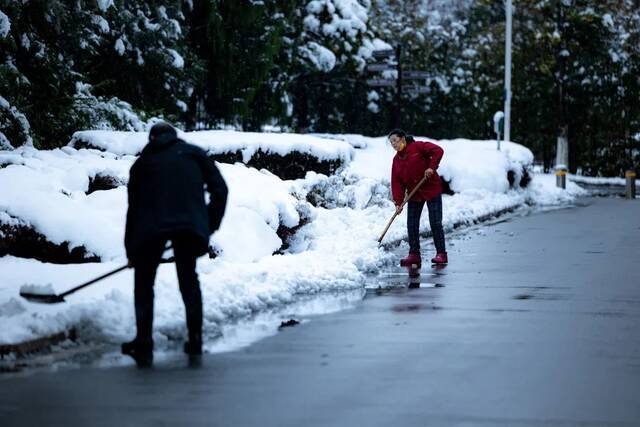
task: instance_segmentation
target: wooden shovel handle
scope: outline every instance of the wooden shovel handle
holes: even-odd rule
[[[417,191],[421,186],[428,178],[424,175],[423,177],[410,193],[406,195],[400,207],[401,210],[405,205]],[[393,222],[398,215],[398,211],[396,210],[393,215],[388,222],[381,235],[378,240],[378,243],[381,243],[385,235]]]

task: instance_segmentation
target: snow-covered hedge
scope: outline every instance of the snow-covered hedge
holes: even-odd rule
[[[309,135],[257,133],[228,131],[199,131],[195,132],[180,132],[179,137],[204,149],[212,159],[225,163],[241,162],[256,169],[266,169],[283,179],[302,179],[309,170],[329,175],[335,173],[341,166],[350,161],[353,151],[349,144],[339,140],[323,139]],[[148,133],[141,132],[79,131],[75,133],[69,145],[75,148],[95,148],[119,155],[138,155],[147,143]]]
[[[444,149],[444,154],[438,172],[454,193],[471,190],[484,190],[496,193],[506,192],[510,188],[516,188],[528,182],[523,180],[530,172],[533,162],[533,153],[524,146],[511,142],[502,143],[501,150],[497,150],[496,141],[459,139],[451,140],[435,140],[425,137],[415,137],[416,140],[427,140],[435,143]],[[388,182],[390,178],[391,165],[394,153],[385,138],[372,138],[364,139],[360,136],[343,135],[338,137],[348,141],[354,138],[353,144],[361,145],[365,142],[367,148],[356,152],[357,161],[352,162],[347,169],[346,173],[361,177],[372,178]]]
[[[83,251],[70,255],[65,262],[76,262],[98,258],[105,260],[121,257],[126,205],[126,185],[129,169],[135,157],[127,155],[117,159],[114,154],[66,147],[50,151],[39,151],[32,148],[22,148],[0,154],[0,163],[6,164],[0,171],[0,214],[0,224],[5,224],[4,235],[0,237],[6,248],[10,241],[16,241],[14,232],[24,236],[25,227],[31,228],[33,233],[46,236],[49,243],[57,246],[68,245],[69,251],[82,246]],[[241,164],[231,165],[220,165],[222,173],[230,188],[228,212],[222,227],[211,242],[221,255],[252,260],[277,252],[283,244],[277,233],[280,227],[293,228],[301,221],[297,209],[298,201],[289,193],[287,184],[268,172],[249,168]],[[122,184],[108,191],[96,191],[96,180],[106,181],[105,175],[109,183]],[[57,254],[44,260],[51,262],[61,259]],[[18,248],[14,245],[6,250],[15,254],[24,252],[9,249]],[[21,226],[17,227],[8,218],[19,221]]]

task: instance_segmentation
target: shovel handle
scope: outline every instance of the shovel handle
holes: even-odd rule
[[[398,212],[395,212],[386,225],[381,235],[378,240],[378,243],[382,243],[381,242],[393,222],[398,215]]]
[[[63,293],[58,296],[63,298],[66,296],[75,292],[96,282],[115,274],[130,267],[129,264],[126,264],[102,275],[89,281],[70,289]]]
[[[79,290],[97,282],[113,275],[128,268],[134,267],[128,263],[124,265],[104,274],[89,281],[79,285],[64,292],[59,295],[62,298]],[[162,259],[161,262],[162,263],[174,262],[174,257],[167,259]],[[169,245],[163,250],[165,251],[171,249],[173,245]]]
[[[408,195],[406,195],[400,207],[401,210],[405,205],[417,191],[421,186],[428,178],[424,175],[423,177]],[[378,240],[378,243],[381,243],[385,235],[393,222],[399,213],[397,209],[396,211],[390,219]]]

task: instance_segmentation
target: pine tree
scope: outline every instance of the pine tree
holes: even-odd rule
[[[374,35],[368,25],[371,2],[367,0],[357,0],[341,1],[327,0],[300,2],[293,23],[287,36],[291,40],[289,53],[291,61],[290,69],[288,73],[291,80],[289,91],[293,111],[291,125],[300,131],[335,132],[347,131],[358,127],[357,123],[367,105],[367,88],[364,83],[364,67],[372,52]]]
[[[92,47],[93,53],[82,70],[92,82],[96,82],[95,91],[97,95],[114,96],[132,103],[137,108],[151,114],[162,114],[175,118],[186,112],[188,98],[201,72],[200,66],[188,50],[187,39],[184,29],[185,19],[182,0],[165,1],[116,0],[100,14],[94,14],[92,20],[102,23],[103,31],[96,46]]]
[[[628,158],[623,147],[629,147],[638,128],[637,96],[638,80],[632,70],[637,70],[637,42],[637,9],[631,0],[523,0],[515,2],[513,56],[512,139],[531,147],[548,168],[552,165],[557,137],[566,131],[570,149],[570,169],[575,172],[579,168],[590,174],[619,175],[623,168],[621,159]],[[457,104],[468,98],[473,108],[465,111],[461,106],[464,127],[477,133],[489,133],[489,118],[497,108],[501,110],[504,48],[504,11],[501,3],[482,0],[473,4],[467,14],[468,30],[460,66],[472,89],[460,87],[451,93]]]
[[[283,114],[283,91],[280,79],[278,62],[284,41],[283,37],[288,18],[294,9],[289,3],[272,0],[257,1],[207,0],[196,0],[189,15],[190,45],[195,53],[203,62],[206,72],[192,96],[191,105],[197,112],[191,122],[192,128],[198,122],[235,124],[256,131],[263,122]]]
[[[19,2],[4,0],[0,6],[12,24],[9,34],[0,42],[4,59],[0,71],[0,87],[7,103],[15,107],[30,126],[30,134],[38,147],[52,147],[66,144],[75,130],[92,128],[141,130],[144,125],[137,113],[161,114],[170,119],[176,119],[187,110],[186,100],[197,74],[197,66],[191,66],[181,26],[183,19],[180,1],[166,2],[123,0],[79,0],[71,3],[59,0]]]

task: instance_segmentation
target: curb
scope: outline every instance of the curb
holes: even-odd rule
[[[77,336],[75,329],[72,329],[47,336],[14,344],[0,344],[0,360],[4,359],[7,356],[13,354],[17,357],[23,357],[30,354],[49,350],[51,346],[67,340],[75,341]]]

